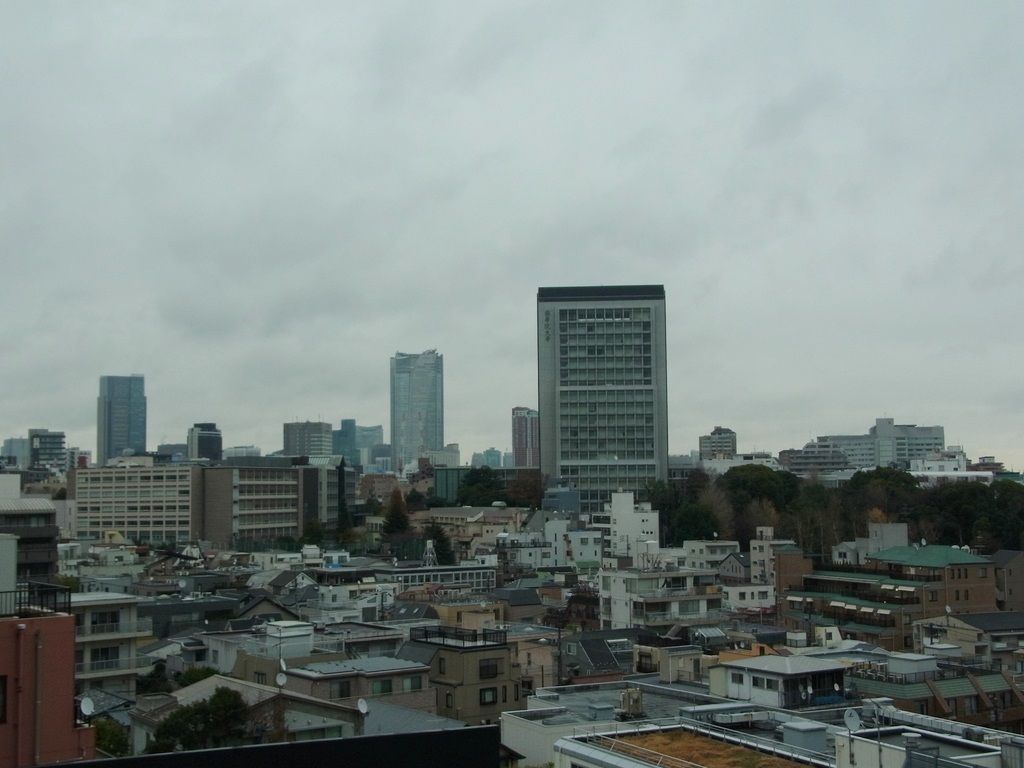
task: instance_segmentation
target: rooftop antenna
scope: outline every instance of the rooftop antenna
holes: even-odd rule
[[[427,540],[423,558],[423,565],[426,567],[437,566],[438,562],[434,546],[433,540]]]

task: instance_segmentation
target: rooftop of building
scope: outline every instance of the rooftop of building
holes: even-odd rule
[[[416,661],[390,657],[383,656],[320,662],[313,662],[288,670],[292,673],[302,676],[304,672],[313,675],[334,675],[350,673],[355,674],[377,674],[403,672],[418,672],[427,670],[428,666]]]
[[[993,562],[990,558],[974,554],[968,550],[966,551],[953,546],[939,545],[914,545],[893,547],[866,555],[867,559],[882,562],[917,567],[940,568],[954,565],[989,564]]]
[[[985,632],[1012,631],[1024,631],[1024,612],[1018,611],[998,611],[982,613],[965,613],[953,614],[951,617]]]
[[[722,666],[766,672],[784,675],[804,675],[819,672],[826,672],[843,670],[845,665],[837,661],[805,656],[790,656],[767,655],[744,659],[739,659],[722,662]]]
[[[556,287],[538,287],[538,301],[593,301],[623,299],[646,299],[665,300],[665,290],[663,285],[617,285],[615,286],[578,286]]]
[[[114,592],[75,592],[70,594],[70,603],[72,608],[94,605],[100,605],[120,603],[136,603],[140,602],[140,597],[126,593]]]

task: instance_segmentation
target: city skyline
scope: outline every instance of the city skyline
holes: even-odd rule
[[[538,285],[664,284],[668,297],[669,452],[687,452],[716,423],[738,430],[741,450],[798,448],[819,435],[858,431],[884,415],[905,423],[944,424],[947,442],[1024,468],[1017,328],[1024,314],[1016,294],[1023,237],[1014,212],[1024,203],[1022,133],[1024,62],[1016,52],[1021,6],[893,6],[867,2],[836,9],[818,5],[603,7],[572,3],[529,8],[484,3],[463,7],[256,9],[244,19],[200,5],[186,13],[99,1],[53,13],[46,4],[9,4],[0,10],[5,120],[1,301],[7,322],[0,346],[5,376],[0,436],[21,436],[37,426],[66,432],[68,446],[95,446],[95,381],[110,370],[146,374],[149,444],[184,441],[189,424],[216,420],[227,444],[279,448],[281,424],[300,418],[388,424],[388,356],[394,349],[442,349],[446,355],[446,438],[470,453],[491,445],[508,450],[508,409],[536,405],[535,293]]]

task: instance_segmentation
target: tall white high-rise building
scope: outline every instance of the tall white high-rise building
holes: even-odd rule
[[[443,356],[432,349],[418,354],[396,352],[390,363],[391,445],[394,469],[399,470],[413,463],[426,452],[442,449],[444,444]]]
[[[580,492],[581,511],[600,516],[613,491],[623,490],[642,495],[650,481],[667,479],[668,450],[665,294],[663,285],[624,286],[550,287],[538,290],[538,381],[541,469],[549,478],[574,484]]]

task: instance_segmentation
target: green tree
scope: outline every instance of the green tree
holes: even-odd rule
[[[111,757],[123,757],[131,754],[131,747],[127,730],[113,720],[107,717],[99,717],[92,720],[91,724],[96,732],[96,748]]]
[[[407,510],[422,510],[427,508],[426,502],[426,498],[423,493],[414,488],[409,491],[405,498]]]
[[[162,661],[158,661],[154,665],[152,670],[148,673],[137,678],[136,693],[138,694],[167,693],[173,691],[173,685],[166,675],[166,664]]]
[[[534,509],[541,508],[544,492],[544,477],[539,469],[519,469],[515,474],[507,489],[507,499],[509,503],[518,506]]]
[[[217,674],[217,670],[207,666],[194,666],[176,675],[176,682],[182,687],[186,687]]]
[[[435,553],[440,565],[451,565],[456,563],[455,555],[449,538],[444,528],[435,522],[426,527],[425,538],[433,541]]]
[[[389,501],[387,514],[383,526],[383,533],[388,537],[404,533],[409,530],[409,521],[406,504],[405,500],[399,488],[395,487],[392,492]]]
[[[498,475],[489,467],[485,466],[470,470],[463,479],[458,490],[457,499],[459,505],[480,506],[489,506],[497,501],[507,501],[504,488]]]
[[[242,743],[248,718],[246,705],[239,692],[219,686],[208,700],[198,702],[178,708],[160,723],[146,752],[155,753],[182,750],[186,751],[224,746]]]

